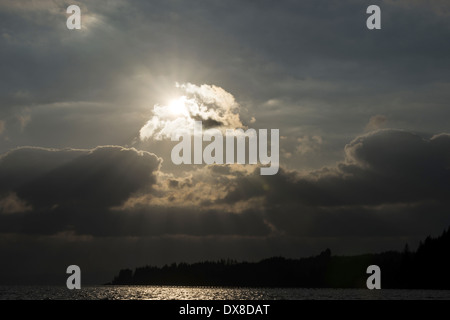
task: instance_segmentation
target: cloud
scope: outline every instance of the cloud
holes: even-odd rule
[[[30,122],[31,120],[30,110],[31,109],[27,108],[23,110],[22,111],[18,116],[17,114],[17,118],[19,122],[21,131],[23,131]]]
[[[33,211],[1,217],[2,230],[24,230],[29,233],[51,234],[70,231],[80,234],[99,236],[141,236],[188,235],[202,236],[231,235],[264,237],[277,235],[296,236],[362,236],[366,233],[374,236],[422,234],[428,230],[437,230],[450,221],[447,211],[450,207],[447,195],[450,191],[450,134],[441,134],[426,138],[410,132],[397,130],[380,130],[358,137],[345,146],[345,159],[336,165],[304,172],[282,170],[275,176],[261,176],[250,166],[208,166],[192,170],[181,176],[165,173],[159,169],[160,160],[150,153],[117,147],[101,147],[91,150],[55,150],[28,148],[16,150],[2,157],[0,164],[0,190],[7,195],[14,192],[20,200],[32,207]]]
[[[368,132],[376,130],[378,130],[384,127],[386,122],[387,122],[387,117],[383,115],[376,115],[371,117],[370,117],[369,121],[365,128],[365,131]]]
[[[336,166],[302,173],[283,170],[275,177],[260,177],[255,174],[237,179],[234,190],[230,191],[222,201],[229,203],[251,199],[264,199],[263,205],[269,221],[280,231],[299,236],[364,235],[364,233],[375,235],[392,234],[407,234],[433,231],[437,232],[443,226],[450,224],[450,217],[447,213],[450,208],[450,203],[447,196],[450,191],[450,135],[444,134],[436,135],[430,138],[425,138],[410,132],[395,130],[382,130],[358,137],[345,147],[346,158]]]
[[[16,193],[11,193],[0,199],[0,214],[10,214],[19,213],[23,212],[30,211],[32,208],[23,201],[17,197]]]
[[[132,194],[141,190],[151,190],[152,185],[156,183],[155,172],[159,170],[161,159],[148,152],[113,146],[104,146],[89,150],[32,148],[28,147],[17,149],[2,155],[0,159],[0,194],[5,195],[2,201],[3,210],[20,212],[24,213],[5,216],[0,229],[11,232],[20,230],[33,233],[51,233],[64,231],[68,228],[83,226],[89,230],[88,224],[94,226],[101,225],[105,215],[109,208],[123,203]]]
[[[183,175],[177,176],[159,171],[158,181],[151,194],[140,194],[129,198],[118,210],[133,210],[149,208],[149,211],[153,211],[155,207],[173,208],[177,211],[184,208],[197,208],[198,213],[213,212],[220,212],[234,214],[241,214],[242,212],[250,210],[255,212],[262,208],[260,206],[260,199],[253,199],[249,201],[230,203],[225,203],[222,201],[232,189],[233,190],[240,177],[245,177],[255,168],[251,165],[246,166],[236,165],[214,165],[199,168],[189,171]]]
[[[6,124],[4,120],[0,120],[0,135],[2,135],[5,130],[6,126]]]
[[[399,130],[382,130],[358,137],[345,146],[345,160],[334,167],[325,167],[319,170],[314,170],[301,174],[294,171],[283,171],[279,178],[261,178],[273,186],[267,192],[260,188],[257,195],[263,192],[268,202],[279,203],[286,201],[292,201],[302,203],[306,205],[331,206],[337,206],[358,204],[365,205],[377,205],[387,203],[399,203],[432,199],[442,199],[444,193],[450,189],[450,173],[448,169],[450,152],[450,135],[446,134],[437,135],[427,139],[413,133]],[[241,186],[228,196],[233,196],[233,200],[245,197],[248,193],[247,189],[254,193],[255,189]]]
[[[411,132],[396,130],[379,130],[358,137],[345,146],[345,159],[334,166],[330,166],[317,170],[301,171],[281,169],[277,176],[263,177],[255,171],[229,166],[209,166],[190,172],[188,176],[182,177],[166,176],[155,188],[157,193],[130,198],[125,207],[126,210],[155,210],[154,206],[166,208],[167,216],[175,219],[178,208],[199,208],[195,219],[203,215],[199,212],[227,212],[232,214],[252,216],[258,222],[265,226],[267,235],[282,235],[298,237],[365,236],[417,236],[440,231],[443,225],[450,224],[450,216],[446,213],[450,208],[447,195],[450,191],[450,134],[441,134],[426,138]]]
[[[178,98],[167,105],[155,105],[153,108],[153,116],[140,130],[140,136],[141,140],[146,140],[153,137],[158,140],[165,139],[169,139],[177,132],[184,132],[193,133],[195,121],[202,121],[204,128],[218,127],[222,129],[229,128],[233,129],[243,127],[239,117],[239,106],[232,95],[221,88],[213,85],[203,85],[199,86],[189,83],[176,86],[186,94]]]
[[[127,199],[129,195],[143,187],[150,186],[156,182],[154,172],[158,170],[161,160],[152,153],[119,147],[110,146],[93,148],[69,162],[61,165],[20,186],[17,190],[19,195],[30,201],[33,205],[46,207],[55,205],[64,206],[76,205],[82,207],[107,207],[120,204]]]
[[[297,139],[298,144],[299,143],[296,149],[296,151],[302,155],[316,151],[320,148],[323,142],[323,140],[321,136],[315,135],[311,136],[305,135],[305,136],[298,138]]]
[[[305,156],[299,163],[294,155],[288,162],[291,167],[301,168],[328,165],[339,160],[342,145],[361,131],[361,124],[374,114],[389,114],[390,126],[429,132],[446,130],[449,110],[442,107],[449,100],[447,87],[449,70],[448,20],[425,8],[427,2],[407,8],[397,5],[400,1],[383,2],[383,22],[391,33],[390,38],[381,33],[366,34],[364,4],[359,1],[345,1],[331,6],[325,1],[284,2],[280,6],[265,0],[261,5],[229,0],[225,5],[214,2],[204,5],[154,0],[150,6],[142,1],[111,1],[106,4],[80,1],[83,21],[93,16],[105,23],[86,36],[79,32],[70,32],[65,25],[66,13],[67,1],[2,1],[2,30],[0,59],[9,62],[0,66],[0,74],[4,75],[0,92],[0,118],[7,120],[10,143],[0,145],[0,153],[20,145],[90,148],[108,144],[127,145],[137,132],[151,117],[148,109],[158,103],[164,107],[175,83],[216,84],[232,93],[240,104],[239,117],[245,125],[255,116],[261,128],[282,128],[289,136],[321,135],[333,151],[317,155],[315,160]],[[23,132],[14,129],[17,114],[25,107],[31,108],[32,121]],[[93,106],[88,116],[76,107],[72,110],[57,108],[43,112],[43,105],[72,103],[82,108],[83,102]],[[297,144],[293,138],[283,147],[292,153]],[[298,30],[311,30],[306,37],[298,38]],[[218,120],[210,119],[210,125],[218,125]],[[266,101],[278,102],[274,105],[264,105]],[[104,56],[105,50],[113,54]]]
[[[271,232],[256,208],[240,208],[239,213],[220,210],[222,207],[202,205],[205,201],[214,202],[221,193],[213,184],[222,180],[225,189],[227,179],[220,172],[206,179],[207,171],[202,169],[195,177],[176,178],[160,172],[161,159],[148,152],[114,146],[104,146],[89,150],[33,148],[29,147],[16,149],[0,157],[0,194],[6,195],[0,199],[0,210],[4,213],[16,213],[0,216],[0,232],[48,235],[69,232],[79,235],[108,236],[155,236],[184,234],[198,236],[239,234],[247,236],[266,235]],[[229,176],[233,173],[227,170]]]
[[[82,13],[84,32],[88,26],[89,27],[98,23],[99,16],[93,13],[89,8],[90,6],[85,4],[81,1],[74,0],[70,1],[64,0],[42,0],[38,2],[30,0],[26,0],[19,3],[17,1],[5,0],[0,4],[0,8],[4,11],[13,13],[22,17],[22,19],[40,26],[50,25],[59,19],[64,21],[69,15],[65,13],[68,6],[72,5],[76,5],[80,7]],[[116,1],[112,2],[116,4]],[[45,16],[48,19],[44,19]]]

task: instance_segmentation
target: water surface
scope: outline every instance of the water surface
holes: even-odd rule
[[[427,300],[431,299],[450,300],[450,291],[446,290],[393,290],[385,289],[379,290],[357,289],[315,289],[293,288],[234,288],[212,287],[186,287],[164,286],[88,286],[78,290],[69,290],[65,287],[47,286],[0,286],[0,300],[31,299],[52,299],[114,300],[127,300],[131,299],[146,300],[340,300],[344,299],[359,300],[397,300],[416,299]]]

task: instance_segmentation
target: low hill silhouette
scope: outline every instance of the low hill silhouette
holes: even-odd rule
[[[121,270],[109,285],[171,285],[194,286],[231,286],[264,287],[347,288],[365,288],[368,275],[365,271],[369,265],[378,265],[381,269],[381,280],[382,288],[399,288],[450,289],[450,229],[445,231],[440,237],[435,238],[427,237],[425,241],[421,242],[416,252],[410,252],[407,244],[403,252],[392,251],[376,254],[367,254],[352,256],[333,256],[329,248],[316,256],[298,259],[288,259],[281,257],[274,257],[254,263],[246,262],[238,262],[234,260],[207,261],[190,264],[184,263],[166,265],[162,267],[148,266],[136,268],[134,272],[130,269]]]

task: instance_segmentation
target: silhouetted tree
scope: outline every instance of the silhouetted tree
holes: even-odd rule
[[[240,262],[229,259],[223,259],[215,262],[207,261],[191,264],[184,263],[165,265],[161,268],[150,266],[136,268],[134,273],[129,269],[120,270],[119,275],[114,278],[111,284],[170,285],[243,286],[272,287],[365,287],[367,277],[366,270],[368,265],[376,264],[382,269],[382,288],[423,288],[450,289],[450,232],[446,229],[441,236],[437,238],[427,237],[423,243],[421,242],[416,252],[411,252],[407,243],[401,253],[392,251],[376,254],[369,254],[354,256],[332,256],[329,248],[323,251],[319,255],[300,259],[288,259],[281,257],[273,257],[256,263]]]

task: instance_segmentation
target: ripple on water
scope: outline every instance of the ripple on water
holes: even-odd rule
[[[450,291],[440,290],[389,290],[343,289],[314,289],[292,288],[234,288],[212,287],[185,287],[163,286],[100,286],[84,287],[80,290],[69,290],[64,287],[38,286],[0,286],[0,300],[15,300],[31,299],[42,300],[64,299],[103,300],[127,300],[131,299],[140,300],[280,300],[330,300],[349,299],[353,300],[368,299],[384,299],[393,300],[416,299],[441,299],[450,300]]]

